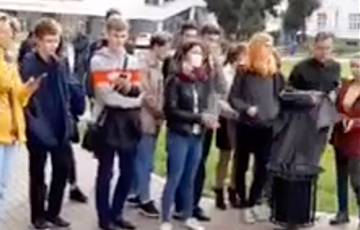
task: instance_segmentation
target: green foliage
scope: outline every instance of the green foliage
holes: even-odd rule
[[[234,34],[243,39],[249,38],[252,34],[265,28],[265,21],[267,13],[275,16],[277,15],[275,8],[282,0],[218,0],[206,0],[208,4],[208,9],[216,14],[218,18],[220,24],[224,29],[227,34]]]
[[[312,15],[313,12],[321,6],[321,4],[320,0],[289,0],[289,5],[285,13],[283,22],[284,24],[284,29],[287,30],[297,31],[305,27],[306,18]]]

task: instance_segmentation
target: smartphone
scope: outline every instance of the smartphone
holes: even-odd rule
[[[39,80],[43,80],[43,79],[48,77],[48,73],[44,73],[40,75],[37,79]]]

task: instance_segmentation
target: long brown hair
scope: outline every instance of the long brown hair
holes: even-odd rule
[[[277,71],[276,61],[273,53],[272,47],[267,46],[272,46],[273,42],[273,38],[269,34],[261,32],[262,33],[256,33],[250,40],[248,46],[248,56],[246,66],[246,70],[250,72],[256,73],[262,77],[273,77]]]

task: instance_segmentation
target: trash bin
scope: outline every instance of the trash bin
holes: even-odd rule
[[[279,175],[273,175],[272,179],[271,204],[272,209],[271,220],[274,224],[284,227],[287,229],[295,229],[301,227],[308,227],[313,225],[315,220],[316,204],[317,176],[297,176],[287,177]]]

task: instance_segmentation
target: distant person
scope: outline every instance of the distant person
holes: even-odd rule
[[[227,93],[223,95],[220,105],[221,110],[220,117],[220,126],[216,134],[216,146],[219,150],[219,159],[216,170],[216,184],[214,189],[216,196],[216,207],[224,211],[227,207],[224,198],[224,188],[225,190],[227,187],[228,197],[231,207],[236,208],[240,205],[245,206],[244,200],[240,201],[238,199],[236,188],[236,160],[235,155],[236,129],[235,129],[238,113],[230,107],[227,99],[235,77],[238,71],[243,71],[246,63],[247,48],[246,44],[232,45],[227,54],[223,69],[224,75],[227,85]],[[228,166],[231,161],[232,163],[230,177],[230,182],[229,186],[225,186],[225,182],[228,177]]]
[[[149,52],[145,57],[142,64],[143,74],[144,75],[143,84],[145,95],[143,99],[143,106],[141,111],[142,131],[142,137],[137,147],[137,153],[135,161],[135,171],[134,184],[135,196],[133,200],[142,214],[148,217],[155,218],[159,217],[159,212],[156,207],[150,196],[150,189],[151,175],[153,167],[155,150],[158,137],[161,127],[164,121],[163,106],[163,98],[164,82],[161,70],[163,60],[167,57],[170,50],[171,37],[167,34],[154,34],[150,40],[150,48]],[[131,199],[127,200],[131,202]]]
[[[85,79],[84,80],[88,67],[88,58],[90,46],[90,40],[88,36],[85,32],[85,26],[81,24],[79,27],[74,39],[72,42],[72,44],[74,48],[75,57],[74,58],[74,67],[73,72],[78,81],[83,84]]]
[[[8,186],[12,171],[14,170],[14,161],[20,146],[24,145],[26,138],[25,130],[26,126],[26,122],[24,118],[23,109],[28,103],[32,95],[37,89],[40,83],[40,81],[31,77],[24,83],[22,83],[15,60],[9,60],[7,53],[12,47],[15,42],[14,39],[14,32],[11,23],[12,18],[6,14],[0,13],[0,109],[1,107],[0,116],[0,219],[2,219],[4,210],[4,202],[7,195],[6,191]]]
[[[23,41],[22,41],[19,49],[18,58],[18,63],[21,63],[22,61],[22,60],[26,54],[34,49],[35,44],[34,39],[34,35],[32,31],[29,31],[27,38]]]
[[[191,21],[190,21],[183,24],[180,30],[179,44],[180,46],[185,43],[195,40],[199,38],[199,29],[196,23]],[[165,78],[171,75],[176,69],[177,62],[180,55],[179,51],[176,46],[175,48],[175,52],[173,55],[169,55],[164,61],[163,66],[163,75]]]

